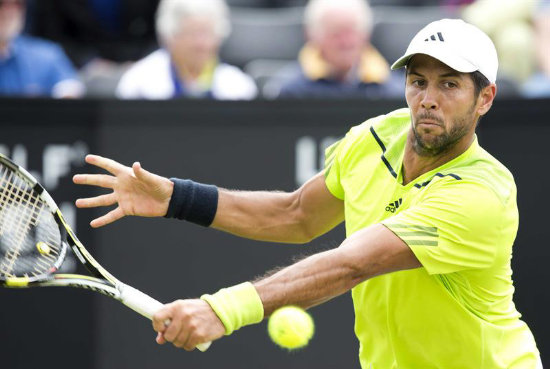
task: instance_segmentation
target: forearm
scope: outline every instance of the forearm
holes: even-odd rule
[[[211,227],[239,236],[256,240],[291,243],[303,243],[309,241],[311,237],[305,233],[299,210],[299,203],[294,193],[260,191],[254,192],[234,191],[219,189],[218,206],[215,218]]]
[[[346,261],[340,249],[335,249],[311,256],[262,280],[255,282],[254,285],[261,299],[266,317],[279,307],[290,305],[295,305],[306,309],[320,304],[344,293],[354,287],[361,280],[355,276],[353,265]]]
[[[421,266],[419,262],[409,247],[399,238],[384,226],[377,224],[359,231],[345,240],[339,248],[313,255],[270,276],[252,283],[248,282],[221,290],[212,295],[205,295],[200,297],[208,302],[226,328],[226,334],[230,334],[235,330],[243,326],[256,323],[268,316],[275,310],[285,305],[296,305],[307,308],[317,305],[346,292],[361,282],[378,275]]]
[[[341,247],[311,256],[278,272],[271,276],[253,283],[262,301],[265,316],[269,316],[277,308],[287,305],[296,305],[307,308],[320,304],[344,293],[363,281],[378,275],[420,266],[419,262],[409,248],[386,228],[378,224],[367,228],[356,233],[344,241]]]

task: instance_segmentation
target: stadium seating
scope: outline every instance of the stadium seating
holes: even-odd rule
[[[222,47],[220,54],[223,61],[242,67],[249,62],[256,59],[273,59],[294,60],[305,40],[302,23],[303,7],[291,7],[276,9],[244,8],[233,8],[231,14],[232,32]]]

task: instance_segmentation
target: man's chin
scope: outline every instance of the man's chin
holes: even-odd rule
[[[416,135],[417,140],[421,142],[427,146],[431,146],[436,145],[442,135],[442,131],[440,127],[434,126],[428,127],[417,127],[416,131]]]
[[[441,150],[442,144],[442,140],[440,135],[426,134],[419,134],[417,133],[414,145],[415,151],[419,154],[423,156],[430,156],[439,153]]]

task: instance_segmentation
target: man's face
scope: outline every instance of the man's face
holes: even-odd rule
[[[448,150],[461,140],[473,133],[478,117],[477,113],[480,103],[475,97],[473,80],[468,74],[455,71],[438,60],[424,54],[416,54],[411,60],[407,68],[406,91],[406,100],[411,112],[411,122],[414,135],[414,148],[417,154],[424,156],[435,156]]]
[[[24,0],[0,0],[0,42],[8,42],[18,35],[23,26],[24,20]]]
[[[196,66],[200,68],[206,63],[217,56],[218,51],[220,44],[220,40],[215,31],[215,26],[212,20],[206,17],[196,16],[190,16],[185,19],[184,25],[181,30],[172,40],[169,46],[171,53],[177,58],[184,59],[188,65]]]
[[[343,74],[348,72],[358,61],[367,38],[364,30],[359,23],[360,21],[359,17],[348,9],[336,9],[324,14],[320,19],[318,29],[313,32],[309,37],[314,45],[319,48],[324,59],[330,66],[333,72],[337,74]]]

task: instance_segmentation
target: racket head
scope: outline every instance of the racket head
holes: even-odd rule
[[[5,156],[0,153],[0,285],[11,287],[25,287],[30,284],[49,279],[51,275],[59,269],[67,252],[68,244],[64,241],[66,237],[66,232],[62,217],[57,206],[51,197],[32,175]]]

